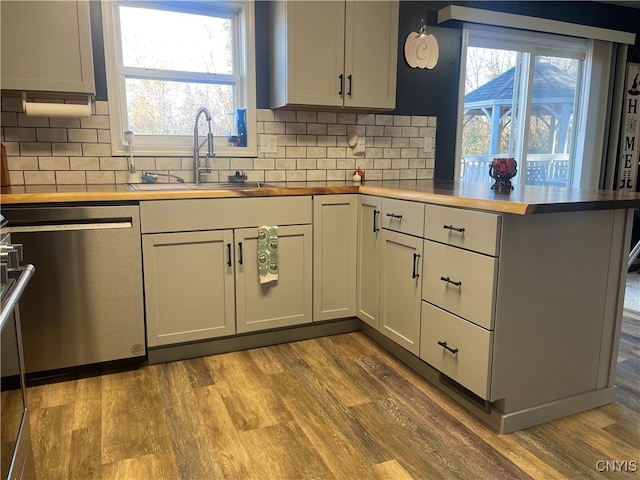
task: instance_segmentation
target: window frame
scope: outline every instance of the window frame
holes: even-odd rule
[[[509,45],[509,50],[522,50],[531,54],[530,67],[536,55],[558,55],[582,60],[581,76],[576,97],[575,130],[572,141],[573,157],[566,188],[597,188],[600,174],[602,147],[606,133],[605,129],[606,93],[608,89],[611,43],[603,41],[515,29],[511,28],[469,23],[464,23],[463,28],[460,68],[456,146],[455,178],[460,179],[462,164],[462,132],[464,120],[464,107],[467,51],[471,35],[480,40],[482,47],[501,48],[505,45]],[[526,101],[517,107],[523,109],[527,119],[531,98],[527,94]],[[526,175],[518,175],[519,184],[525,184]],[[524,146],[519,143],[516,156],[520,155]],[[532,71],[527,67],[525,74],[532,75]]]
[[[236,37],[234,41],[239,54],[234,56],[234,73],[223,77],[236,76],[235,95],[240,97],[233,100],[238,108],[245,108],[247,112],[247,147],[230,146],[225,137],[214,137],[214,144],[216,157],[253,157],[257,156],[256,107],[255,26],[254,0],[228,0],[228,1],[176,3],[182,8],[171,9],[159,4],[158,9],[180,12],[200,14],[207,13],[207,7],[214,7],[216,11],[230,14],[234,17]],[[129,154],[129,148],[124,138],[127,123],[125,75],[128,71],[133,72],[134,68],[124,68],[122,64],[122,50],[118,8],[121,5],[140,5],[145,3],[125,0],[101,1],[102,7],[103,31],[111,139],[112,156],[125,156]],[[193,153],[193,135],[135,135],[134,151],[136,156],[148,156],[191,157]],[[145,72],[143,77],[170,80],[175,79],[163,69],[152,72]],[[211,78],[209,74],[187,73],[192,80]]]

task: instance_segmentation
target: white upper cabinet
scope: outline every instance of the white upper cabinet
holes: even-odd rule
[[[321,106],[341,108],[357,108],[377,110],[390,110],[395,109],[397,60],[398,16],[398,1],[350,1],[293,1],[272,3],[270,8],[271,48],[271,108],[279,108],[287,106]]]
[[[76,1],[3,1],[0,5],[1,27],[1,89],[95,94],[95,87],[90,26],[89,2],[80,0]]]

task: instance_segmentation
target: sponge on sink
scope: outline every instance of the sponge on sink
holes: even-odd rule
[[[142,181],[149,183],[157,183],[158,180],[157,177],[151,175],[145,172],[141,176]]]

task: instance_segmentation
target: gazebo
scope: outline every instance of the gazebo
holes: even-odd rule
[[[575,97],[576,80],[561,69],[548,63],[536,61],[534,72],[533,87],[530,115],[541,120],[548,132],[546,144],[537,146],[536,150],[527,154],[528,177],[536,171],[535,166],[546,168],[545,172],[537,171],[542,182],[554,176],[559,180],[558,175],[566,177],[566,166],[568,162],[569,134],[572,121]],[[467,94],[464,103],[465,127],[472,117],[481,115],[488,117],[490,128],[489,151],[484,155],[465,156],[466,167],[473,163],[483,167],[495,156],[506,155],[500,152],[500,140],[503,129],[508,127],[511,120],[513,101],[514,82],[517,68],[513,67]],[[549,161],[561,162],[564,167],[562,172],[551,173],[548,169],[552,166]],[[467,179],[470,168],[465,168],[462,179]]]

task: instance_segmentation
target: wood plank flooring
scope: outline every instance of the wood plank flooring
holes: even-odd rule
[[[640,451],[640,316],[626,312],[619,356],[617,403],[507,435],[499,435],[359,332],[140,368],[125,372],[32,387],[28,391],[36,472],[41,480],[74,479],[191,479],[395,479],[567,479],[638,478]],[[627,471],[599,472],[598,461],[627,461]]]

